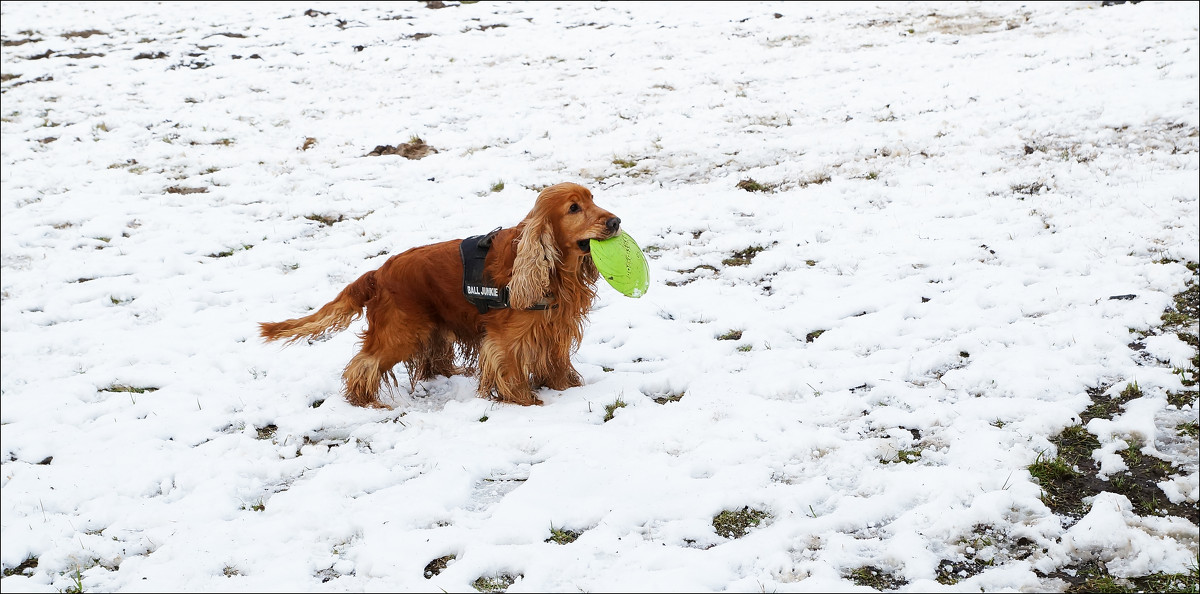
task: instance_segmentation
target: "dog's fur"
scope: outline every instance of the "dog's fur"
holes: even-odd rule
[[[401,362],[406,366],[412,385],[437,376],[476,371],[480,395],[522,405],[542,404],[532,390],[542,386],[560,390],[583,384],[569,357],[580,345],[584,322],[595,296],[595,283],[599,277],[590,255],[589,240],[610,238],[619,232],[620,219],[594,204],[591,193],[579,184],[563,183],[542,190],[531,212],[517,226],[500,230],[494,237],[484,268],[497,285],[509,287],[511,308],[490,310],[483,314],[464,297],[460,239],[414,248],[389,258],[379,269],[364,274],[310,316],[280,322],[259,324],[265,341],[311,339],[344,330],[366,309],[367,328],[360,334],[361,348],[344,369],[345,399],[357,406],[383,407],[377,396],[384,379],[396,380],[392,367]],[[456,349],[465,361],[465,368],[456,364]],[[542,304],[546,309],[527,309]]]

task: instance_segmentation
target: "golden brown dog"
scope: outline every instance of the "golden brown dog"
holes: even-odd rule
[[[266,341],[311,339],[344,330],[366,310],[367,328],[360,334],[361,348],[344,369],[345,398],[357,406],[382,407],[377,395],[385,377],[396,381],[392,368],[400,362],[406,366],[413,387],[417,381],[469,371],[477,371],[480,395],[522,405],[541,404],[532,390],[541,386],[562,390],[583,383],[569,358],[580,344],[584,322],[595,296],[595,283],[599,276],[590,256],[589,240],[610,238],[619,232],[620,218],[594,204],[591,193],[579,184],[563,183],[542,190],[531,212],[517,226],[498,230],[491,238],[483,269],[498,288],[508,288],[508,308],[480,308],[464,297],[464,271],[459,239],[414,248],[389,258],[379,269],[364,274],[341,291],[337,297],[309,316],[280,322],[260,324],[261,335]],[[456,352],[465,361],[465,368],[456,365]]]

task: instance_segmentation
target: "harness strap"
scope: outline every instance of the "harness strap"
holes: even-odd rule
[[[510,309],[509,292],[508,287],[497,287],[493,279],[484,271],[487,255],[495,235],[500,231],[499,227],[484,235],[472,236],[461,241],[460,253],[463,264],[463,296],[479,310],[480,314],[485,314],[492,309]],[[538,303],[527,309],[540,310],[548,309],[550,305]]]

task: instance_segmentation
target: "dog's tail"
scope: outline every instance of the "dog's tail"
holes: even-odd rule
[[[316,339],[345,330],[354,320],[361,316],[365,304],[375,295],[377,288],[375,272],[371,271],[364,274],[342,290],[336,298],[308,316],[279,322],[260,323],[260,335],[266,341],[285,340],[287,345],[302,339]]]

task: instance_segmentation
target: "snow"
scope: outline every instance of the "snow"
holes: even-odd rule
[[[469,591],[480,576],[514,575],[509,591],[860,591],[847,575],[867,565],[891,573],[908,591],[1052,588],[1050,573],[1097,558],[1119,576],[1185,572],[1197,561],[1196,518],[1137,517],[1125,496],[1100,492],[1081,520],[1051,513],[1027,468],[1090,403],[1087,389],[1137,383],[1144,394],[1111,419],[1092,419],[1103,473],[1120,472],[1118,451],[1133,440],[1178,465],[1162,496],[1194,507],[1199,493],[1195,447],[1164,437],[1198,413],[1166,403],[1191,352],[1171,335],[1149,336],[1142,355],[1128,348],[1132,333],[1151,331],[1190,275],[1181,262],[1200,260],[1199,15],[1195,3],[745,3],[474,3],[429,10],[424,3],[5,3],[0,190],[3,493],[0,562],[7,571],[34,557],[37,568],[2,579],[5,592],[71,589],[77,571],[85,591]],[[649,256],[651,289],[635,300],[602,285],[575,362],[585,386],[539,393],[543,407],[506,406],[477,397],[473,377],[442,378],[389,392],[390,411],[353,408],[339,397],[341,369],[355,351],[355,333],[285,349],[260,343],[256,323],[302,316],[395,252],[518,223],[542,186],[565,181],[586,184]],[[771,516],[741,539],[717,535],[712,516],[748,506]],[[988,558],[994,565],[947,586],[936,580],[941,562]],[[419,160],[365,154],[418,136],[440,152]],[[1029,551],[974,544],[978,526]],[[553,527],[582,533],[566,546],[547,541]],[[744,267],[723,262],[751,247],[764,248]],[[448,554],[456,559],[428,580],[425,565]],[[773,190],[749,193],[736,185],[751,178]],[[606,405],[627,402],[605,423]]]

